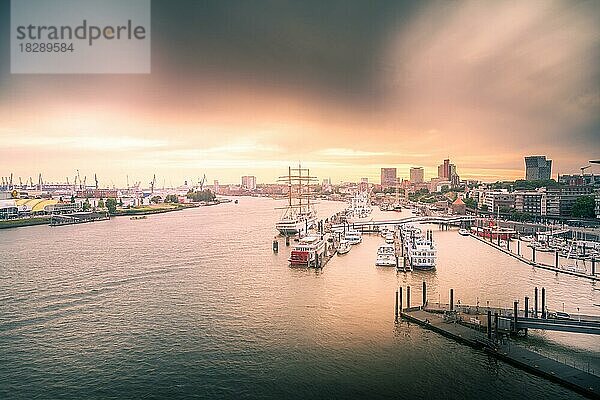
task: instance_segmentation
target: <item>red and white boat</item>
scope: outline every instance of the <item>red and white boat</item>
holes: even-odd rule
[[[308,267],[313,266],[317,267],[322,264],[326,249],[326,241],[321,235],[308,235],[298,240],[300,242],[292,248],[289,260],[291,266],[306,266]]]

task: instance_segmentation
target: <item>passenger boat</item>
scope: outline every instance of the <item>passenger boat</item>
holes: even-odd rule
[[[520,237],[520,240],[524,242],[531,242],[535,239],[533,238],[535,237],[527,235],[529,236],[524,236]]]
[[[338,247],[337,251],[338,255],[342,255],[346,254],[350,251],[351,247],[351,245],[348,241],[344,240],[341,240],[338,246]]]
[[[344,239],[352,245],[358,244],[362,242],[362,235],[360,231],[352,230],[347,230],[345,234]]]
[[[377,266],[396,266],[396,262],[395,247],[391,244],[387,243],[380,245],[377,251],[377,256],[375,264]]]
[[[394,235],[392,232],[390,232],[386,234],[385,238],[385,242],[388,244],[393,244],[395,240]]]
[[[410,266],[414,269],[430,270],[436,268],[437,252],[431,231],[427,231],[425,238],[421,235],[416,236],[413,234],[404,238],[405,248],[405,253],[407,255]]]
[[[458,233],[462,236],[469,236],[470,234],[470,232],[466,229],[459,229]]]
[[[321,265],[326,251],[326,242],[322,236],[318,235],[308,235],[299,239],[297,244],[292,248],[289,260],[291,266],[306,266],[308,267],[313,266],[317,267]]]

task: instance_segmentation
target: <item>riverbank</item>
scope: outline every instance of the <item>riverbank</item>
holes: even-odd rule
[[[45,216],[41,217],[24,218],[7,220],[0,221],[0,229],[4,229],[11,228],[31,226],[49,224],[50,216]]]
[[[134,207],[125,209],[117,209],[113,216],[126,216],[147,215],[163,213],[174,211],[178,211],[191,208],[195,208],[200,206],[200,204],[190,203],[171,203],[167,204],[163,203],[163,204],[150,205],[138,207]]]

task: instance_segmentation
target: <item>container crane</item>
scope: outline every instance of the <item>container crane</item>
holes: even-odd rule
[[[150,182],[151,194],[155,193],[154,192],[154,188],[156,179],[156,175],[154,173],[152,181]]]

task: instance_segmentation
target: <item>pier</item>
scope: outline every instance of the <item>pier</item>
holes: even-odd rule
[[[513,253],[510,249],[510,240],[507,249],[490,240],[486,240],[483,238],[476,235],[470,234],[470,236],[524,263],[534,267],[543,269],[558,273],[589,279],[595,281],[600,281],[600,279],[596,274],[596,268],[597,260],[593,259],[591,261],[591,274],[589,274],[566,270],[559,268],[558,263],[558,255],[555,255],[556,265],[554,266],[537,262],[535,259],[535,248],[533,251],[531,261],[520,254],[520,240],[517,245],[518,246],[517,253]]]
[[[525,309],[519,310],[516,300],[513,309],[508,309],[459,305],[454,305],[454,290],[450,289],[450,304],[430,305],[427,299],[426,283],[423,282],[421,305],[411,307],[411,286],[406,287],[406,300],[404,300],[402,286],[395,293],[395,314],[396,322],[403,320],[415,323],[425,328],[461,343],[482,351],[521,369],[558,383],[590,398],[598,398],[600,394],[600,377],[592,370],[581,369],[542,355],[528,349],[516,341],[510,339],[510,336],[527,335],[527,329],[545,329],[599,335],[600,331],[600,316],[577,316],[577,320],[571,319],[548,319],[549,314],[545,308],[545,289],[542,287],[542,312],[538,314],[538,291],[536,287],[534,310],[529,309],[529,298],[525,296]]]
[[[71,225],[92,222],[108,220],[110,219],[110,215],[106,212],[79,212],[81,213],[63,214],[52,215],[50,219],[50,226],[56,226]]]

